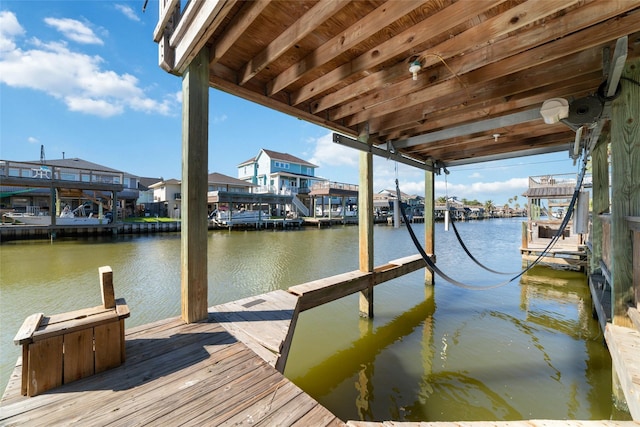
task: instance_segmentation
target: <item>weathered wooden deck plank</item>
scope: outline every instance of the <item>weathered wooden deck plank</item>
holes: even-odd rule
[[[214,424],[210,422],[209,410],[224,413],[230,412],[234,414],[239,408],[233,403],[237,400],[235,396],[245,390],[258,392],[264,388],[268,388],[278,381],[285,381],[272,370],[266,369],[267,365],[260,359],[254,357],[232,367],[227,366],[226,373],[224,367],[219,371],[211,372],[207,379],[203,379],[199,382],[195,379],[189,379],[194,383],[184,382],[176,383],[170,381],[171,387],[164,396],[160,395],[156,405],[141,405],[137,411],[131,413],[130,419],[120,418],[109,421],[115,425],[147,424],[170,425],[186,425],[193,422],[193,418],[203,417],[199,425]],[[208,366],[201,374],[206,375],[211,366]],[[161,387],[162,392],[167,387]]]
[[[119,368],[101,373],[66,385],[36,398],[24,398],[14,407],[3,407],[2,417],[13,416],[14,410],[19,414],[25,414],[26,418],[17,417],[17,421],[33,421],[32,416],[39,416],[37,412],[33,414],[27,411],[37,409],[46,411],[48,421],[55,424],[57,412],[63,410],[61,423],[69,415],[64,413],[64,408],[79,404],[78,399],[82,399],[81,405],[87,407],[106,407],[110,405],[117,404],[119,400],[125,399],[131,389],[135,394],[137,389],[143,389],[145,394],[155,387],[154,380],[163,378],[173,372],[179,372],[191,366],[208,358],[203,349],[203,342],[209,345],[220,344],[213,349],[221,350],[235,344],[239,348],[244,347],[237,342],[218,324],[217,330],[206,337],[190,334],[182,336],[178,344],[174,343],[168,343],[170,351],[160,351],[159,355],[127,362]]]
[[[316,419],[335,420],[338,425],[345,425],[234,337],[218,322],[182,323],[179,318],[134,328],[126,334],[127,360],[119,367],[68,384],[32,398],[23,397],[14,392],[0,407],[0,425],[140,425],[213,425],[230,419],[241,420],[249,413],[257,420],[269,418],[270,412],[277,411],[286,405],[305,409],[281,418],[292,424],[311,412]],[[270,316],[266,311],[259,316]]]
[[[612,359],[612,363],[617,373],[627,404],[629,410],[634,420],[640,421],[640,331],[630,328],[614,325],[608,322],[605,332],[605,337]]]
[[[210,319],[217,321],[235,336],[242,341],[271,365],[275,367],[283,347],[286,341],[294,319],[297,297],[285,291],[279,290],[268,293],[211,307],[209,311]]]

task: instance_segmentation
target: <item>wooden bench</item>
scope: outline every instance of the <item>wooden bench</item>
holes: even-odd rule
[[[99,269],[103,305],[47,317],[42,313],[33,314],[26,319],[14,339],[15,345],[22,345],[22,378],[21,391],[23,395],[34,396],[61,385],[121,365],[125,360],[124,319],[129,317],[130,313],[125,299],[114,299],[113,276],[111,267],[106,266]]]

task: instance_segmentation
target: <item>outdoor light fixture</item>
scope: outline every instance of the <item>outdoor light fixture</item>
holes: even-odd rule
[[[414,82],[416,79],[417,81],[417,75],[418,73],[421,69],[421,65],[420,61],[416,59],[411,64],[409,68],[409,72],[412,73]]]

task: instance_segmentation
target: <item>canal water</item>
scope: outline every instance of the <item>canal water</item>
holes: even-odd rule
[[[367,320],[359,318],[357,294],[301,314],[285,375],[342,419],[417,421],[552,419],[630,419],[613,407],[611,397],[611,360],[596,322],[591,317],[591,301],[585,275],[536,267],[514,283],[491,290],[473,290],[457,287],[437,278],[435,287],[425,286],[422,270],[375,287],[375,318]],[[3,391],[20,351],[11,341],[25,317],[36,312],[53,314],[101,304],[98,267],[109,264],[113,269],[116,296],[125,298],[131,310],[127,328],[180,314],[180,237],[176,234],[70,240],[5,242],[0,247],[0,319],[1,357],[0,386]],[[358,269],[358,227],[340,226],[325,229],[307,228],[283,231],[210,231],[208,244],[209,306]],[[509,272],[521,270],[519,247],[522,218],[457,223],[470,252],[492,269]],[[445,233],[442,222],[435,225],[437,262],[441,269],[455,279],[481,288],[505,281],[505,277],[483,271],[467,257],[451,231]],[[375,265],[417,253],[405,227],[375,226]],[[417,236],[424,236],[423,224],[413,224]]]

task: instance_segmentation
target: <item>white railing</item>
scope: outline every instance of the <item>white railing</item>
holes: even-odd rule
[[[309,216],[310,213],[308,208],[303,204],[301,200],[300,201],[296,195],[292,199],[293,204],[303,216]]]
[[[312,190],[329,189],[336,189],[354,191],[358,192],[358,185],[335,182],[323,181],[325,182],[317,182],[313,184],[311,188]]]
[[[554,186],[575,186],[577,182],[577,176],[574,174],[559,174],[555,175],[531,176],[529,178],[529,188],[534,188]]]
[[[29,178],[47,180],[51,180],[72,181],[90,183],[123,184],[124,180],[124,173],[118,172],[59,166],[30,162],[21,162],[0,160],[0,176],[22,178]]]

